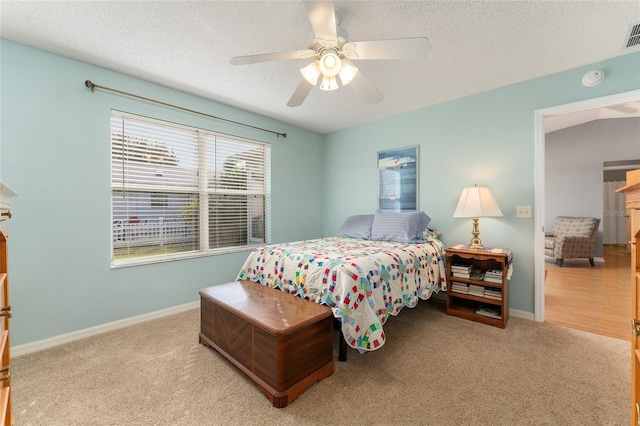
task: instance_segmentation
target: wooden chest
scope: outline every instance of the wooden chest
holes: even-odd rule
[[[332,313],[330,308],[250,281],[240,281],[201,289],[201,323],[200,342],[217,350],[252,379],[272,403],[274,407],[282,408],[288,405],[312,384],[332,374],[334,370]]]

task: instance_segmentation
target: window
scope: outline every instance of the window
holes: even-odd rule
[[[112,266],[167,260],[248,249],[249,246],[269,243],[270,187],[270,145],[262,143],[116,111],[111,112],[111,190],[112,212]]]

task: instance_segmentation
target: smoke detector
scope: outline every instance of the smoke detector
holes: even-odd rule
[[[597,85],[603,81],[605,77],[604,71],[600,70],[593,70],[588,72],[583,76],[582,81],[583,86],[592,87]]]

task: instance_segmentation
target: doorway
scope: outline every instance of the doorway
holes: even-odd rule
[[[626,205],[626,197],[621,193],[615,192],[620,188],[626,185],[626,173],[631,170],[640,169],[640,159],[635,160],[617,161],[608,161],[603,163],[603,245],[624,246],[630,254],[630,222],[627,216]]]
[[[539,322],[544,322],[545,304],[545,258],[544,254],[545,192],[545,119],[593,109],[615,106],[621,104],[640,100],[640,90],[636,90],[618,94],[537,110],[534,114],[535,123],[534,138],[534,169],[535,191],[534,247],[535,251],[534,319]]]

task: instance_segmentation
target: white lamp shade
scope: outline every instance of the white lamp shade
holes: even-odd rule
[[[342,66],[339,73],[340,78],[343,86],[345,86],[349,84],[355,76],[357,74],[358,70],[349,59],[342,59]]]
[[[472,187],[464,188],[461,195],[457,206],[454,213],[453,217],[471,218],[486,217],[501,217],[503,215],[492,194],[489,188],[485,186],[481,187],[476,186]]]
[[[338,89],[338,86],[336,78],[334,77],[323,76],[322,81],[320,87],[321,90],[324,90],[329,91]]]
[[[339,72],[341,68],[341,61],[339,57],[334,53],[325,53],[319,60],[319,66],[320,70],[324,76],[329,77],[335,77]]]
[[[318,80],[321,75],[320,69],[317,61],[315,61],[305,67],[300,69],[301,74],[306,81],[315,86]]]

